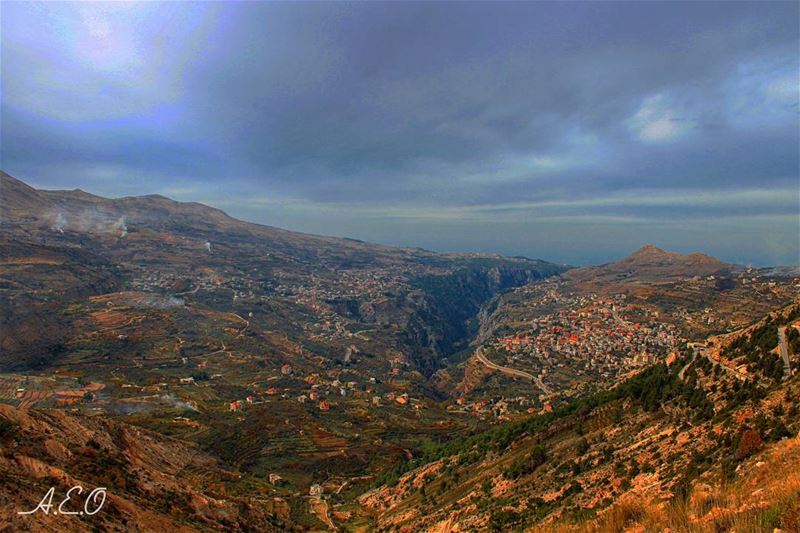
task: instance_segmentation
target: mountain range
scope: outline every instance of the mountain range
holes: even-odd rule
[[[472,253],[442,253],[305,234],[240,221],[215,208],[154,195],[108,199],[80,191],[43,191],[0,172],[0,499],[6,508],[34,508],[49,484],[109,487],[108,512],[67,522],[51,517],[0,517],[0,527],[46,531],[121,530],[347,530],[448,531],[599,527],[612,531],[632,499],[651,502],[619,520],[627,527],[665,518],[663,502],[690,502],[683,515],[668,519],[716,528],[707,507],[734,495],[710,490],[700,504],[698,493],[724,479],[734,487],[756,478],[759,459],[795,461],[797,454],[785,438],[797,434],[798,295],[800,287],[791,268],[756,269],[726,263],[700,253],[684,255],[646,245],[617,262],[580,269],[536,259]],[[778,507],[777,526],[791,525],[796,508],[775,499],[764,505]],[[753,521],[763,506],[736,513],[732,503],[713,516]],[[742,453],[741,440],[756,433],[760,444]]]

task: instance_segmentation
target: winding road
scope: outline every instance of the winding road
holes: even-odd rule
[[[679,372],[678,375],[679,380],[683,382],[686,370],[688,369],[690,365],[694,362],[695,358],[694,353],[693,356],[688,363],[685,364]]]
[[[544,393],[548,395],[553,394],[553,390],[544,384],[540,377],[538,377],[526,372],[499,365],[492,362],[482,353],[482,348],[478,348],[475,353],[476,358],[487,367],[515,377],[519,377],[533,381]]]
[[[719,365],[723,371],[733,376],[741,381],[745,381],[748,379],[748,375],[741,372],[737,369],[724,364],[721,359],[719,360],[713,358],[705,346],[693,346],[692,358],[679,372],[678,376],[681,381],[684,381],[685,373],[688,368],[696,359],[698,355],[705,357],[713,367],[713,365]]]

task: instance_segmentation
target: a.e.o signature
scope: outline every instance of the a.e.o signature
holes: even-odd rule
[[[68,509],[67,503],[70,502],[72,493],[76,491],[78,495],[82,495],[84,491],[83,486],[77,485],[67,491],[64,498],[55,510],[52,511],[52,515],[93,515],[100,511],[106,500],[106,493],[107,489],[104,487],[99,487],[89,492],[84,501],[83,509],[77,511]],[[55,493],[55,487],[51,487],[45,494],[37,506],[37,507],[29,511],[18,511],[17,515],[30,515],[40,511],[47,515],[51,514],[51,510],[54,507],[53,500]]]

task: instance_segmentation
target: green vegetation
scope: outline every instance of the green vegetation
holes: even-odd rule
[[[790,353],[794,355],[800,354],[800,331],[793,327],[788,329],[786,334],[787,342],[789,349]]]
[[[10,438],[15,436],[18,432],[19,428],[18,424],[12,421],[4,419],[0,419],[0,439]]]
[[[545,447],[541,444],[535,446],[531,452],[526,456],[514,462],[508,470],[503,474],[510,479],[515,479],[531,473],[547,461],[547,453]]]
[[[504,452],[510,445],[526,435],[534,435],[558,423],[574,426],[587,417],[591,411],[601,406],[615,403],[627,399],[637,400],[645,411],[656,412],[666,402],[678,402],[690,409],[701,422],[714,416],[713,405],[692,378],[683,383],[678,376],[679,369],[686,363],[686,358],[682,358],[669,367],[664,363],[659,363],[626,380],[612,390],[600,392],[577,400],[569,401],[552,412],[497,427],[434,447],[429,447],[416,458],[397,465],[377,479],[375,484],[394,484],[403,474],[421,466],[445,458],[460,454],[470,462],[478,462],[490,452]],[[509,470],[509,476],[520,476],[525,469],[536,463],[535,459],[532,463],[523,462]]]
[[[778,344],[778,338],[777,327],[769,315],[762,325],[752,331],[746,336],[740,336],[723,351],[723,355],[731,359],[735,358],[744,354],[761,353],[766,353]]]

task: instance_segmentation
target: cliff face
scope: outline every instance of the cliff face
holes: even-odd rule
[[[479,330],[481,310],[485,304],[500,293],[559,273],[564,268],[548,264],[532,268],[528,265],[503,264],[494,266],[466,268],[445,276],[424,276],[414,281],[414,285],[421,291],[416,301],[416,307],[410,316],[402,338],[403,344],[409,356],[424,375],[431,375],[439,368],[441,359],[466,349]]]

